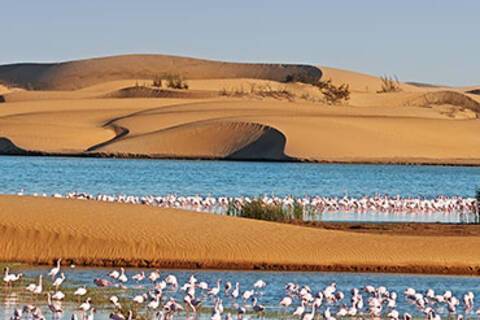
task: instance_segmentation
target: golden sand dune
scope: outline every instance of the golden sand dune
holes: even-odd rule
[[[334,83],[339,84],[345,83],[349,85],[352,91],[356,92],[375,93],[382,88],[382,82],[380,77],[372,76],[367,74],[340,69],[323,66],[319,66],[323,73],[322,78],[325,79],[331,79]],[[398,84],[402,90],[408,92],[415,92],[424,91],[428,88],[420,88],[416,86],[403,83]]]
[[[310,73],[311,69],[297,66],[229,64],[164,56],[124,56],[89,60],[48,66],[38,65],[0,67],[0,73],[12,75],[17,71],[40,70],[38,77],[49,81],[47,86],[62,89],[83,86],[80,90],[66,91],[17,90],[3,94],[0,112],[0,137],[9,142],[0,145],[0,153],[9,154],[14,152],[73,155],[172,158],[208,158],[391,163],[480,164],[480,142],[479,129],[480,95],[464,94],[464,88],[436,88],[400,84],[402,92],[377,94],[382,82],[378,77],[338,69],[322,67],[325,77],[336,83],[348,83],[353,89],[349,103],[329,106],[321,100],[323,96],[317,87],[305,83],[293,82],[286,83],[270,80],[283,72],[298,71]],[[189,90],[179,90],[153,87],[147,65],[192,72],[188,78]],[[202,72],[210,67],[215,73]],[[145,70],[137,74],[131,70]],[[269,79],[252,79],[245,76]],[[210,77],[218,79],[199,79]]]
[[[480,103],[468,96],[464,94],[453,91],[448,91],[438,91],[425,93],[407,102],[408,105],[426,107],[431,107],[435,105],[448,105],[460,107],[467,109],[469,109],[474,112],[480,113]]]
[[[83,153],[122,156],[200,158],[235,158],[239,149],[256,152],[246,156],[244,151],[241,158],[279,160],[288,158],[313,161],[378,162],[469,163],[478,163],[480,158],[480,138],[477,133],[480,126],[478,119],[457,120],[444,110],[420,107],[333,107],[311,103],[270,100],[230,99],[224,98],[211,100],[171,99],[105,99],[39,102],[28,102],[6,103],[0,112],[0,137],[8,138],[19,148],[31,151],[70,154]],[[262,148],[247,145],[267,141]],[[259,132],[269,132],[269,139]]]
[[[70,263],[96,265],[112,265],[184,267],[284,269],[367,271],[422,272],[479,274],[480,270],[480,251],[471,249],[480,246],[480,237],[454,235],[446,237],[440,235],[424,236],[392,234],[350,232],[297,226],[182,211],[171,209],[161,209],[135,205],[101,203],[92,201],[6,196],[0,196],[0,244],[0,259],[4,261],[21,261],[33,263],[49,263],[60,256]]]
[[[140,134],[115,141],[104,146],[89,148],[91,152],[122,156],[136,156],[140,155],[153,157],[172,158],[230,159],[241,160],[288,160],[288,157],[284,154],[285,136],[277,130],[268,126],[247,122],[211,121],[199,122],[176,126],[148,133]]]
[[[131,79],[153,79],[156,75],[169,74],[180,74],[190,79],[247,78],[281,81],[290,80],[298,80],[309,83],[317,82],[321,75],[321,71],[316,67],[305,65],[266,64],[231,63],[163,55],[125,55],[90,59],[50,64],[16,64],[0,66],[0,78],[3,82],[22,86],[28,88],[54,90],[52,89],[68,90],[81,88],[109,81]]]

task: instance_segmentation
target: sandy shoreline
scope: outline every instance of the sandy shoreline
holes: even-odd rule
[[[169,209],[162,209],[122,204],[60,199],[8,196],[0,196],[0,261],[23,262],[34,264],[49,264],[58,257],[63,257],[66,263],[93,266],[135,266],[150,267],[269,270],[349,271],[455,274],[480,275],[480,251],[473,249],[480,246],[477,227],[469,226],[466,235],[462,235],[461,226],[454,226],[457,230],[452,233],[443,227],[434,232],[422,230],[400,230],[362,230],[319,225],[315,226],[299,226],[273,223]]]
[[[416,158],[394,159],[366,159],[362,158],[345,160],[337,159],[327,160],[303,159],[290,157],[287,159],[275,159],[255,158],[238,160],[236,159],[228,159],[220,157],[181,157],[157,155],[135,154],[116,154],[94,153],[85,153],[71,154],[53,153],[33,151],[26,151],[24,150],[18,153],[4,153],[0,152],[0,156],[13,156],[36,157],[54,157],[77,158],[94,158],[117,159],[122,159],[165,160],[181,160],[204,161],[219,161],[234,162],[238,161],[245,162],[276,162],[299,163],[325,164],[362,165],[399,165],[408,166],[412,165],[427,166],[443,166],[466,167],[476,167],[480,166],[480,159],[454,159],[450,160],[436,159],[420,159]]]

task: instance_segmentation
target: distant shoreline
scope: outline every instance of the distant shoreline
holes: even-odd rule
[[[148,160],[170,160],[211,161],[240,162],[259,162],[282,163],[300,163],[323,164],[367,165],[403,165],[408,166],[412,165],[425,166],[443,166],[466,167],[480,167],[480,159],[453,159],[451,160],[415,158],[398,159],[361,159],[355,160],[327,159],[323,160],[301,159],[291,157],[287,160],[283,159],[262,159],[264,158],[241,159],[218,157],[182,157],[155,155],[133,154],[119,154],[97,153],[54,153],[35,151],[24,151],[24,153],[0,153],[0,156],[35,157],[54,157],[77,158],[96,158],[133,160],[137,159]]]

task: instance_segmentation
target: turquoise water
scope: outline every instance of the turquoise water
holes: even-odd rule
[[[223,280],[221,294],[225,308],[229,308],[233,303],[232,299],[223,293],[223,284],[227,281],[240,283],[240,291],[250,290],[258,279],[264,280],[267,284],[266,288],[259,291],[257,295],[259,302],[264,305],[268,310],[282,313],[287,312],[291,314],[299,301],[295,301],[288,311],[280,308],[279,301],[286,295],[285,286],[288,282],[293,282],[301,286],[308,285],[311,289],[313,295],[322,290],[333,282],[337,283],[337,290],[345,293],[345,298],[340,302],[321,306],[322,313],[328,306],[334,314],[342,304],[350,305],[351,289],[356,288],[363,289],[367,284],[375,287],[384,286],[391,292],[397,292],[398,297],[396,310],[402,313],[408,312],[418,317],[423,317],[421,313],[410,301],[405,298],[403,293],[406,288],[411,287],[422,293],[429,289],[433,289],[437,295],[443,295],[446,290],[452,291],[453,295],[462,300],[463,295],[469,291],[473,292],[476,297],[480,296],[480,277],[418,275],[357,273],[298,272],[249,272],[227,271],[201,271],[161,270],[161,279],[164,279],[167,275],[172,274],[178,278],[180,286],[187,281],[190,275],[194,274],[198,280],[207,282],[210,288],[214,286],[218,279]],[[65,285],[78,287],[84,284],[88,288],[94,287],[93,278],[108,278],[109,269],[95,268],[76,268],[74,269],[64,269],[67,280]],[[122,299],[129,299],[133,296],[147,291],[153,285],[147,280],[137,283],[130,279],[132,275],[140,271],[140,269],[126,269],[129,280],[126,285],[129,289],[118,295]],[[2,295],[3,308],[0,308],[0,318],[8,319],[14,308],[23,305],[25,301],[16,300],[7,294]],[[22,270],[14,270],[15,272],[22,271],[28,276],[35,277],[42,273],[45,277],[48,268],[30,268]],[[183,304],[184,291],[166,291],[163,302],[172,296]],[[97,306],[97,317],[104,320],[110,311],[103,306]],[[443,316],[447,315],[447,309],[437,306],[436,311]],[[361,313],[367,313],[367,293],[361,291],[366,304]],[[211,298],[205,298],[204,306],[208,307],[212,305]],[[36,300],[37,305],[45,305],[45,297]],[[70,319],[71,310],[64,313],[63,319]],[[50,312],[45,308],[45,315],[50,319]],[[201,290],[197,288],[197,297],[202,296]],[[457,313],[463,313],[463,309],[460,305]],[[209,314],[199,317],[209,319]],[[177,319],[185,318],[184,314]],[[144,270],[147,275],[150,270]],[[241,304],[241,298],[236,301]],[[389,310],[385,306],[385,313]],[[251,304],[250,300],[245,304]]]
[[[347,195],[358,197],[365,195],[384,194],[423,197],[434,197],[441,195],[473,196],[476,188],[480,186],[480,167],[377,165],[361,165],[248,162],[165,160],[140,160],[46,157],[14,157],[0,156],[0,193],[16,193],[22,190],[26,193],[64,193],[74,191],[93,193],[144,195],[162,195],[175,193],[180,195],[251,196],[266,194],[302,196],[307,195],[340,196]]]

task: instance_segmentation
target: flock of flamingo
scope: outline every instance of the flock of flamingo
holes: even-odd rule
[[[441,196],[430,199],[394,196],[366,196],[358,198],[346,197],[307,196],[298,198],[290,196],[283,197],[271,196],[264,196],[257,198],[245,197],[179,196],[175,195],[157,196],[152,195],[146,196],[99,194],[95,195],[81,192],[72,192],[65,194],[32,194],[36,196],[75,199],[84,199],[108,202],[139,204],[165,208],[174,208],[205,212],[225,213],[230,207],[239,210],[245,204],[257,199],[267,205],[279,205],[289,209],[297,204],[304,208],[304,212],[323,213],[354,212],[359,213],[367,212],[372,213],[405,214],[419,215],[433,213],[442,213],[446,214],[453,213],[470,214],[479,211],[478,203],[475,198]],[[23,195],[23,192],[17,194]]]
[[[218,280],[212,284],[202,281],[192,274],[185,283],[180,284],[175,274],[162,275],[159,270],[129,274],[122,268],[104,274],[103,278],[92,278],[90,286],[74,287],[73,297],[78,301],[70,311],[72,320],[94,320],[96,308],[103,308],[112,320],[152,319],[160,320],[186,316],[187,319],[208,318],[215,320],[251,317],[290,318],[304,320],[322,319],[331,320],[345,318],[370,319],[411,320],[414,316],[432,320],[440,320],[442,315],[461,320],[467,317],[476,317],[480,319],[480,309],[474,310],[475,296],[472,291],[456,296],[449,290],[439,293],[431,289],[418,291],[413,288],[407,288],[402,292],[392,291],[383,286],[366,285],[342,292],[333,281],[324,287],[316,290],[307,285],[290,282],[284,286],[284,296],[278,299],[275,305],[266,306],[261,303],[262,299],[269,294],[269,284],[260,279],[248,286],[238,282]],[[28,291],[33,297],[34,302],[14,309],[9,320],[44,320],[46,312],[50,313],[53,319],[61,319],[66,312],[62,305],[65,295],[60,288],[67,285],[60,258],[54,267],[45,275],[40,274],[37,282],[22,287],[22,273],[11,273],[10,268],[6,267],[3,279],[7,291],[14,287]],[[114,287],[126,293],[122,296],[113,295],[109,296],[109,305],[96,306],[89,294],[95,286],[100,287]],[[398,311],[399,303],[407,303],[411,309],[411,313]],[[44,283],[45,278],[52,280],[51,291],[45,292]],[[274,317],[266,314],[267,310],[276,311]],[[403,294],[401,302],[399,298]]]

